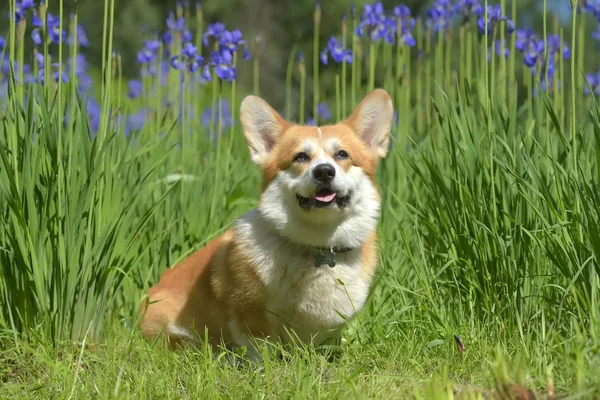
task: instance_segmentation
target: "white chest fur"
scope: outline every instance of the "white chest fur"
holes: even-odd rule
[[[332,268],[326,265],[315,267],[315,250],[291,243],[273,232],[254,210],[238,221],[236,228],[240,240],[255,266],[268,291],[267,310],[272,335],[286,342],[290,341],[290,327],[296,337],[305,342],[312,341],[318,343],[337,335],[343,324],[362,308],[368,295],[369,285],[368,277],[361,277],[362,257],[360,248],[344,253],[336,254],[336,265]]]

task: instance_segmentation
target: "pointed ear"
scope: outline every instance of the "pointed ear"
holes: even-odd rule
[[[348,126],[352,127],[357,134],[366,144],[371,151],[379,157],[384,157],[387,153],[389,145],[389,133],[391,128],[393,117],[393,105],[390,97],[386,91],[381,89],[375,89],[368,94],[345,122]]]
[[[257,164],[262,164],[269,156],[276,142],[284,131],[289,125],[286,121],[261,98],[254,96],[247,96],[242,102],[240,116],[252,161]]]

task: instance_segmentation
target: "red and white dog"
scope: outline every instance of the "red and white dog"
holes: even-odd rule
[[[252,160],[263,169],[264,177],[260,206],[244,215],[226,232],[174,268],[165,271],[158,283],[149,290],[148,301],[142,307],[142,333],[148,340],[164,333],[173,348],[183,342],[196,343],[205,338],[205,328],[212,347],[223,344],[231,348],[247,346],[249,356],[257,356],[253,338],[287,343],[296,340],[318,344],[338,337],[345,321],[355,315],[363,306],[367,298],[371,281],[378,264],[376,229],[380,213],[381,202],[375,179],[377,162],[387,154],[393,114],[392,101],[386,91],[377,89],[368,94],[348,119],[335,125],[316,127],[295,125],[286,121],[263,100],[254,96],[245,97],[241,106],[241,117]]]

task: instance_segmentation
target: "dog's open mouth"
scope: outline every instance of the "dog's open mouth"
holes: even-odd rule
[[[347,207],[350,200],[351,194],[344,196],[339,196],[338,193],[330,189],[320,189],[315,194],[310,197],[304,197],[297,194],[296,196],[299,202],[300,207],[304,209],[323,208],[336,206],[341,209]]]

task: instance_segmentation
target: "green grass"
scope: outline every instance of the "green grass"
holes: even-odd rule
[[[452,45],[428,42],[424,61],[418,58],[407,72],[401,66],[416,54],[396,46],[378,44],[378,54],[368,54],[369,44],[353,36],[351,45],[365,52],[340,83],[352,87],[335,95],[337,108],[351,108],[366,92],[366,82],[377,82],[392,94],[400,116],[389,155],[380,165],[378,177],[384,201],[380,229],[381,264],[366,307],[349,324],[338,347],[281,349],[282,359],[265,353],[266,362],[255,366],[229,354],[200,349],[170,352],[159,343],[145,343],[135,326],[139,301],[163,271],[225,230],[241,214],[258,205],[261,171],[251,164],[239,124],[222,132],[214,142],[197,118],[177,119],[177,107],[162,106],[158,93],[133,101],[120,98],[120,78],[104,80],[100,133],[91,140],[83,101],[70,84],[22,86],[11,80],[11,87],[20,88],[0,113],[0,293],[0,398],[443,398],[486,398],[522,388],[574,398],[600,397],[600,267],[596,255],[600,250],[600,109],[593,98],[584,98],[578,76],[580,63],[576,46],[572,60],[560,63],[557,87],[545,94],[532,78],[521,84],[502,59],[484,63],[487,47],[473,30],[459,28],[472,47],[459,52],[473,55],[454,60]],[[225,96],[231,100],[236,114],[241,94],[232,83],[216,83],[207,87],[187,87],[181,96],[191,102],[197,117],[202,106]],[[141,107],[158,105],[142,130],[126,137],[118,118]],[[306,65],[290,61],[288,77],[300,75],[304,100]],[[303,120],[305,107],[288,98],[286,114],[298,109]],[[432,34],[419,23],[416,37],[431,40]],[[162,95],[177,99],[179,91],[170,84]],[[466,348],[461,356],[453,336],[459,335]],[[169,184],[165,178],[181,173],[187,178]],[[457,75],[445,73],[453,61],[459,64]],[[63,124],[63,111],[72,112],[69,124]],[[359,81],[355,71],[369,71]]]

